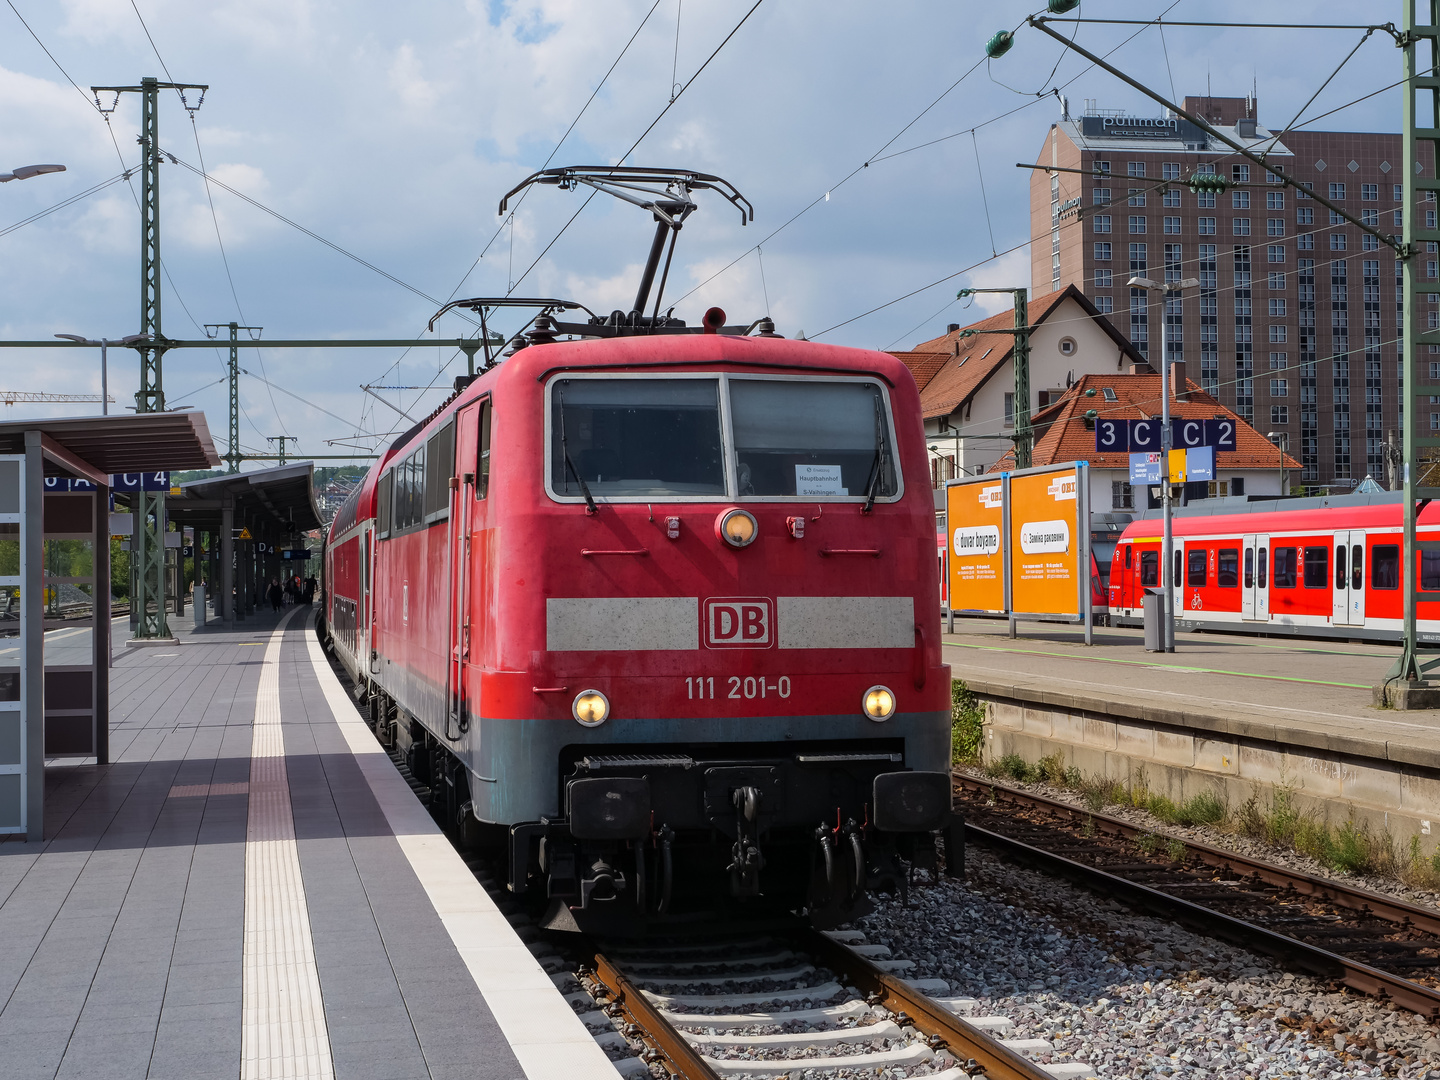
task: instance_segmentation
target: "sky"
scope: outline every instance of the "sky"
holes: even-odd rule
[[[240,445],[247,454],[274,453],[282,434],[292,457],[371,452],[442,402],[466,358],[428,342],[477,332],[459,313],[425,327],[443,301],[475,296],[563,296],[601,313],[630,307],[654,225],[646,211],[600,195],[537,186],[505,217],[496,213],[501,196],[543,165],[634,164],[694,169],[725,177],[755,206],[752,223],[718,195],[703,191],[680,236],[664,303],[692,325],[713,305],[739,324],[770,314],[779,333],[862,347],[903,349],[1008,305],[1003,296],[957,302],[958,288],[1029,285],[1028,171],[1061,103],[1159,116],[1162,107],[1028,25],[1026,4],[832,0],[442,0],[401,5],[370,0],[0,0],[0,172],[33,163],[64,163],[66,172],[0,184],[0,341],[49,340],[57,332],[118,339],[139,329],[139,178],[117,179],[138,164],[139,95],[90,94],[92,85],[136,86],[146,76],[210,87],[160,95],[160,148],[180,162],[160,168],[163,333],[198,340],[205,324],[241,322],[265,339],[406,339],[413,348],[242,349]],[[1317,116],[1313,130],[1399,131],[1401,58],[1389,34],[1359,31],[1090,24],[1063,29],[1160,94],[1258,95],[1260,122],[1276,128]],[[0,348],[0,391],[99,394],[99,350]],[[224,350],[172,350],[162,375],[168,404],[202,409],[222,455],[229,440]],[[1252,21],[1255,5],[1229,1],[1086,2],[1078,10],[1085,19]],[[140,366],[131,350],[110,350],[111,411],[133,407]],[[98,413],[99,403],[5,406],[6,419]],[[1354,22],[1358,5],[1320,2],[1303,9],[1315,24]],[[1011,52],[986,62],[984,43],[999,28],[1016,32]],[[1379,15],[1400,20],[1400,4],[1385,4]]]

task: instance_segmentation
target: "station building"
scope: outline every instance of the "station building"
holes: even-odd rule
[[[1098,312],[1111,316],[1144,359],[1163,337],[1169,358],[1185,362],[1200,388],[1293,453],[1300,463],[1299,484],[1348,489],[1367,475],[1386,481],[1386,438],[1400,427],[1400,264],[1391,249],[1237,155],[1184,118],[1130,116],[1089,104],[1081,116],[1051,126],[1035,164],[1074,172],[1035,170],[1031,177],[1032,300],[1078,288]],[[1384,231],[1401,229],[1401,137],[1395,133],[1275,131],[1261,122],[1256,98],[1186,97],[1183,105],[1281,169],[1286,175]],[[1198,277],[1199,288],[1163,301],[1126,284],[1133,275],[1169,282]],[[1192,193],[1185,183],[1193,174],[1216,173],[1233,184],[1222,193]],[[1440,404],[1420,403],[1420,427],[1440,430]],[[1430,278],[1440,277],[1440,259],[1432,243],[1420,270]],[[1440,355],[1425,355],[1432,379],[1440,377]],[[1435,164],[1426,150],[1419,169],[1432,176]],[[1440,325],[1440,308],[1430,308],[1429,325]],[[1426,206],[1427,226],[1433,227],[1436,209]]]

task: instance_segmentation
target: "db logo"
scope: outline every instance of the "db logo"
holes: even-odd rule
[[[773,644],[774,604],[772,599],[760,597],[742,597],[738,598],[712,598],[705,601],[703,613],[705,645],[710,648],[768,648]]]

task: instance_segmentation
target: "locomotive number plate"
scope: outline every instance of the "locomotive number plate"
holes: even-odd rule
[[[768,697],[788,698],[792,692],[790,676],[780,676],[772,682],[764,677],[721,676],[718,687],[715,676],[686,678],[687,696],[689,700],[724,698],[742,700],[764,699]]]

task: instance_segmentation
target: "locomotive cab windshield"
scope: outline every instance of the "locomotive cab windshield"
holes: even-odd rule
[[[738,499],[890,501],[901,495],[888,397],[879,382],[861,378],[803,378],[747,375],[644,377],[570,375],[554,379],[550,386],[548,475],[551,495],[561,500],[582,500],[585,492],[616,499]]]

